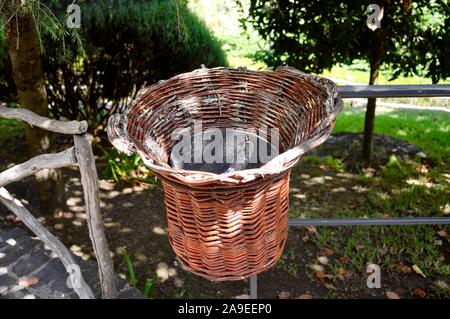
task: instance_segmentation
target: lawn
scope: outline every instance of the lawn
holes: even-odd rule
[[[282,263],[277,266],[289,273],[307,272],[312,280],[324,283],[326,287],[331,287],[329,297],[340,298],[360,296],[369,291],[365,287],[364,276],[368,264],[373,263],[381,266],[382,276],[382,289],[377,292],[373,292],[375,297],[383,297],[386,290],[392,291],[404,297],[417,297],[418,293],[433,297],[450,297],[450,292],[447,287],[450,274],[450,264],[447,257],[449,246],[449,226],[425,226],[352,226],[330,227],[306,227],[301,238],[304,243],[296,243],[299,247],[305,244],[311,251],[317,250],[314,258],[305,257],[300,261],[293,259],[289,262],[289,255],[296,255],[297,246],[288,246]],[[371,218],[444,216],[450,214],[448,195],[450,191],[450,179],[441,166],[431,167],[412,160],[400,161],[393,156],[386,165],[373,170],[366,170],[359,172],[349,171],[338,158],[309,156],[292,172],[290,218]],[[416,273],[414,269],[420,269],[424,275]],[[347,274],[352,275],[352,279],[347,278]],[[353,290],[355,295],[349,294]]]
[[[378,107],[377,110],[375,126],[375,133],[386,135],[398,138],[418,146],[427,152],[430,156],[439,161],[444,160],[448,162],[450,158],[450,113],[440,111],[395,109],[386,107]],[[334,132],[362,132],[364,125],[364,108],[351,108],[347,102],[344,110],[338,115]]]
[[[322,74],[323,76],[335,78],[344,80],[352,82],[364,83],[368,83],[368,73],[370,68],[367,62],[363,61],[355,61],[351,66],[343,65],[338,65],[334,66],[331,70],[325,70]],[[382,85],[385,84],[432,84],[431,79],[414,75],[407,77],[401,76],[393,80],[390,78],[389,73],[390,73],[388,68],[382,68],[380,74],[378,81],[378,84]],[[441,81],[440,84],[449,84],[450,81]]]

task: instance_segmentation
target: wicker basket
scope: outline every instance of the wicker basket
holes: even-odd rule
[[[114,115],[108,121],[108,137],[116,148],[128,154],[138,152],[148,167],[163,181],[170,242],[183,267],[198,275],[213,280],[240,280],[261,272],[272,266],[280,256],[287,238],[288,218],[289,183],[290,170],[304,153],[320,144],[329,136],[337,114],[343,106],[336,87],[330,80],[302,73],[290,67],[281,67],[272,72],[261,72],[227,68],[201,69],[174,77],[143,89],[123,113]],[[245,132],[263,127],[273,127],[279,130],[279,155],[260,167],[219,174],[175,168],[170,165],[170,154],[175,142],[171,137],[172,131],[182,128],[191,128],[196,120],[202,120],[204,130],[211,128],[232,128]]]

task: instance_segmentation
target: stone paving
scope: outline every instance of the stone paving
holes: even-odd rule
[[[56,255],[43,244],[38,238],[30,236],[28,232],[20,228],[15,228],[11,230],[0,229],[0,299],[78,299],[77,294],[67,285],[68,275],[63,265]],[[101,298],[101,293],[97,265],[94,261],[82,261],[79,257],[75,256],[74,257],[80,267],[82,275],[95,294],[96,298]],[[125,280],[117,277],[118,289],[119,291],[118,298],[125,299],[138,299],[143,298],[142,294],[136,289],[131,287]]]

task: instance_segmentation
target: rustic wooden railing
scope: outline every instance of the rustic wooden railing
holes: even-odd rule
[[[73,289],[81,299],[91,299],[95,298],[92,291],[80,273],[74,273],[73,270],[76,263],[71,253],[58,238],[53,235],[23,206],[21,202],[13,197],[4,187],[9,184],[30,176],[43,169],[51,169],[72,166],[79,166],[84,195],[89,234],[98,263],[99,275],[103,299],[109,299],[116,298],[117,294],[115,273],[104,230],[100,208],[98,185],[98,178],[90,138],[87,132],[87,121],[74,121],[66,122],[54,120],[39,116],[29,110],[8,108],[0,105],[0,117],[25,121],[29,124],[52,132],[73,135],[74,146],[62,152],[55,154],[46,154],[37,156],[24,163],[12,167],[0,173],[0,201],[10,210],[29,228],[59,257],[69,274]]]

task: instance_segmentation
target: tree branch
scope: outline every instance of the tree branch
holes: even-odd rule
[[[0,104],[0,116],[5,118],[12,119],[16,119],[21,120],[26,122],[32,126],[36,126],[46,130],[58,133],[67,134],[82,134],[86,132],[88,126],[86,121],[80,121],[82,122],[74,121],[66,122],[55,120],[40,116],[30,111],[25,109],[21,109],[9,108]]]
[[[70,166],[78,164],[74,152],[74,146],[64,151],[56,154],[46,154],[37,156],[21,164],[16,165],[0,173],[0,187],[6,186],[8,184],[18,181],[27,177],[33,175],[39,171],[45,169],[52,169]]]

